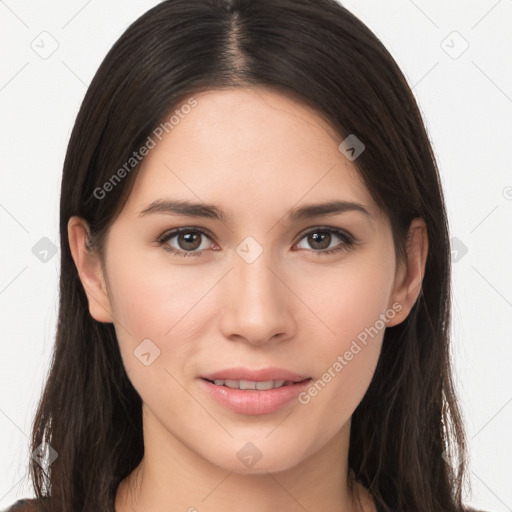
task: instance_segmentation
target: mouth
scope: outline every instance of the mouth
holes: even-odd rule
[[[296,381],[288,380],[278,380],[258,381],[242,380],[220,379],[216,379],[212,380],[203,378],[203,380],[220,387],[224,387],[232,389],[255,391],[265,391],[298,384],[302,384],[313,379],[310,378]]]
[[[214,378],[201,377],[199,380],[203,383],[203,391],[220,405],[236,413],[251,416],[270,414],[274,413],[293,402],[310,384],[313,379],[295,376],[291,376],[293,380],[276,379],[268,380],[222,379],[220,374]]]

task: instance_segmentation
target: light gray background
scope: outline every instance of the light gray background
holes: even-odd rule
[[[509,151],[512,144],[512,0],[443,1],[439,0],[352,0],[343,3],[378,35],[402,68],[419,102],[438,159],[447,202],[453,246],[453,349],[456,367],[456,379],[469,439],[472,490],[465,501],[491,512],[512,511],[511,460],[512,391],[511,364],[512,274],[509,267],[512,260],[512,172]],[[59,252],[42,262],[31,250],[44,236],[58,246],[58,211],[60,178],[68,138],[86,88],[107,51],[132,20],[159,2],[147,0],[57,0],[41,2],[22,0],[0,0],[0,139],[1,143],[0,232],[0,302],[2,337],[0,404],[0,510],[19,498],[32,496],[27,473],[28,444],[31,424],[48,367],[55,334]]]

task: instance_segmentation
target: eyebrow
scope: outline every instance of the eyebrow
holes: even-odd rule
[[[154,201],[139,214],[139,217],[157,213],[218,220],[224,222],[228,220],[228,215],[218,207],[212,204],[200,203],[196,203],[186,200],[159,199]],[[324,216],[335,215],[351,211],[362,213],[371,220],[373,216],[363,205],[355,202],[336,200],[323,203],[311,204],[291,210],[285,217],[289,221],[307,219]]]

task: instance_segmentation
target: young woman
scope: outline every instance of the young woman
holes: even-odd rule
[[[446,212],[437,167],[416,101],[395,61],[371,31],[334,0],[168,0],[158,4],[129,27],[107,55],[86,94],[70,140],[63,172],[60,215],[61,245],[60,306],[54,359],[33,427],[32,450],[41,455],[29,463],[37,499],[21,501],[11,510],[150,512],[291,511],[354,512],[463,512],[461,494],[464,477],[464,433],[452,382],[449,352],[450,308],[450,252]]]

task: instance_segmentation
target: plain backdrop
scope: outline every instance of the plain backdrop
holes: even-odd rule
[[[509,152],[512,145],[512,0],[443,1],[439,0],[351,0],[343,4],[371,28],[384,43],[405,74],[420,105],[439,164],[447,203],[452,241],[453,273],[453,316],[452,335],[457,387],[467,429],[472,494],[467,490],[466,502],[492,512],[512,511],[511,461],[512,391],[512,339],[510,325],[512,317],[512,169]],[[0,270],[1,353],[0,362],[0,510],[19,498],[33,496],[27,473],[30,427],[49,364],[54,341],[58,299],[58,214],[60,178],[68,139],[87,86],[110,47],[134,19],[159,2],[147,0],[50,0],[43,2],[24,0],[0,0],[0,233],[1,237]],[[41,245],[56,248],[44,262],[38,256]]]

